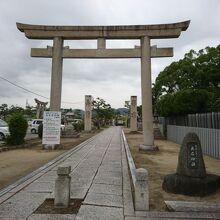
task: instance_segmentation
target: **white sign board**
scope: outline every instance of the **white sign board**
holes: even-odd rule
[[[60,138],[61,120],[61,112],[55,111],[44,111],[43,124],[43,133],[42,144],[47,145],[61,144],[60,143]]]

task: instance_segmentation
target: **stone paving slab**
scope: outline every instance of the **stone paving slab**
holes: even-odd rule
[[[57,178],[57,174],[53,174],[55,175],[45,175],[36,180],[35,182],[39,182],[40,183],[44,182],[45,183],[46,182],[51,183],[55,182],[56,178]]]
[[[72,177],[73,174],[78,172],[79,174],[84,175],[85,172],[89,172],[95,174],[97,172],[98,166],[95,167],[89,166],[87,164],[83,164],[75,170],[70,174]]]
[[[24,218],[10,217],[0,217],[0,220],[24,220]]]
[[[97,169],[85,168],[83,167],[85,166],[80,166],[79,169],[76,170],[69,175],[74,179],[75,178],[93,178],[95,175],[97,171]]]
[[[220,212],[220,203],[203,202],[199,202],[183,201],[165,201],[165,203],[169,210],[181,212],[181,211],[185,211],[204,212]]]
[[[121,208],[110,207],[98,206],[84,205],[80,208],[79,212],[76,217],[76,220],[122,220],[124,219],[123,214],[123,209]]]
[[[17,193],[18,192],[26,186],[31,183],[38,179],[38,178],[43,175],[45,174],[41,172],[37,174],[31,178],[20,184],[10,190],[9,192],[13,193]]]
[[[82,178],[74,179],[75,178],[71,179],[71,186],[74,187],[80,187],[89,188],[91,184],[92,180],[92,178]]]
[[[150,218],[142,217],[135,217],[131,216],[133,217],[127,216],[129,217],[125,217],[125,220],[147,220]]]
[[[46,192],[50,193],[54,191],[55,187],[55,181],[51,182],[36,182],[32,183],[24,189],[24,191],[31,192]]]
[[[121,172],[121,168],[119,167],[113,167],[105,165],[106,166],[101,166],[99,169],[99,171],[110,172]]]
[[[122,196],[108,194],[104,194],[94,193],[89,192],[84,201],[84,204],[95,205],[105,206],[114,207],[123,207],[123,205]]]
[[[166,211],[160,212],[140,212],[136,211],[135,213],[134,220],[144,219],[201,219],[199,220],[206,219],[220,219],[220,213],[210,212],[164,212]],[[130,220],[129,217],[128,219]],[[129,216],[131,217],[133,216]],[[133,220],[132,218],[131,219]]]
[[[112,171],[110,171],[107,169],[108,170],[104,169],[103,168],[101,165],[98,171],[97,175],[114,175],[114,174],[118,177],[122,177],[123,171],[122,173],[122,169],[118,170],[114,171],[116,170]]]
[[[71,199],[84,199],[88,191],[88,188],[79,187],[77,188],[75,187],[74,189],[71,185],[71,191],[70,195]]]
[[[132,195],[131,190],[125,190],[127,189],[123,190],[123,201],[124,211],[124,215],[129,216],[133,216],[134,214],[134,207]]]
[[[105,166],[110,166],[116,168],[121,168],[122,164],[121,166],[121,162],[106,160],[101,164]]]
[[[73,199],[84,199],[88,191],[88,188],[78,187],[76,188],[75,186],[74,189],[71,185],[70,198]],[[54,199],[55,196],[53,191],[48,198],[50,198]]]
[[[34,214],[30,216],[30,218],[29,216],[27,220],[71,220],[75,219],[75,216],[77,215],[71,214]]]
[[[106,172],[100,171],[98,171],[97,175],[96,173],[96,178],[110,177],[113,178],[122,178],[122,172],[116,171],[117,172],[111,171],[113,172],[108,172],[104,171]]]
[[[93,180],[94,183],[105,184],[113,185],[117,185],[121,186],[122,184],[122,179],[117,177],[104,176],[100,176],[100,177],[95,178],[94,182]]]
[[[0,197],[0,204],[11,197],[12,196],[15,194],[10,192],[8,193],[7,193]]]
[[[114,185],[98,184],[94,184],[90,187],[89,192],[93,193],[97,193],[106,194],[115,195],[122,196],[122,186]]]
[[[108,154],[105,156],[105,160],[114,161],[118,161],[119,162],[121,158],[121,151],[120,150],[116,150],[110,149],[112,150],[108,150]]]
[[[22,218],[24,219],[28,216],[32,214],[41,203],[47,198],[49,194],[47,193],[32,193],[24,192],[24,191],[17,194],[6,201],[0,206],[0,216],[1,218],[6,217],[11,217]]]

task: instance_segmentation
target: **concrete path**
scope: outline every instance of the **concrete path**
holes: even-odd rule
[[[37,171],[28,177],[0,192],[0,219],[10,220],[14,219],[19,220],[23,219],[34,220],[45,219],[43,220],[57,219],[62,220],[67,219],[88,220],[111,220],[116,220],[123,219],[127,216],[134,216],[134,211],[131,193],[130,180],[129,181],[127,161],[124,150],[120,127],[113,127],[104,131],[80,145],[75,149],[71,150]],[[46,198],[54,197],[54,187],[56,176],[56,171],[58,166],[71,166],[71,198],[85,199],[77,215],[32,214]]]

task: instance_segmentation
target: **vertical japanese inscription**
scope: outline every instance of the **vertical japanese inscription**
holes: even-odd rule
[[[84,127],[85,131],[91,131],[92,127],[92,120],[91,122],[92,116],[92,96],[90,95],[86,95],[85,98],[85,108],[84,123]]]
[[[136,119],[137,115],[135,111],[131,113],[131,117]]]
[[[187,167],[190,169],[197,169],[198,167],[198,146],[196,142],[191,142],[187,143]]]
[[[137,104],[137,102],[136,97],[131,100],[131,105],[135,107]]]

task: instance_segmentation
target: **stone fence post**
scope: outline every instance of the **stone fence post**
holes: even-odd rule
[[[71,166],[67,166],[69,167],[58,167],[58,168],[57,172],[58,176],[55,182],[55,198],[54,203],[55,207],[62,208],[66,208],[69,206],[70,198],[70,188],[71,178],[69,175],[71,171]]]
[[[136,170],[136,179],[134,188],[135,192],[135,210],[140,211],[149,211],[149,197],[148,180],[148,173],[146,169],[140,168]]]

